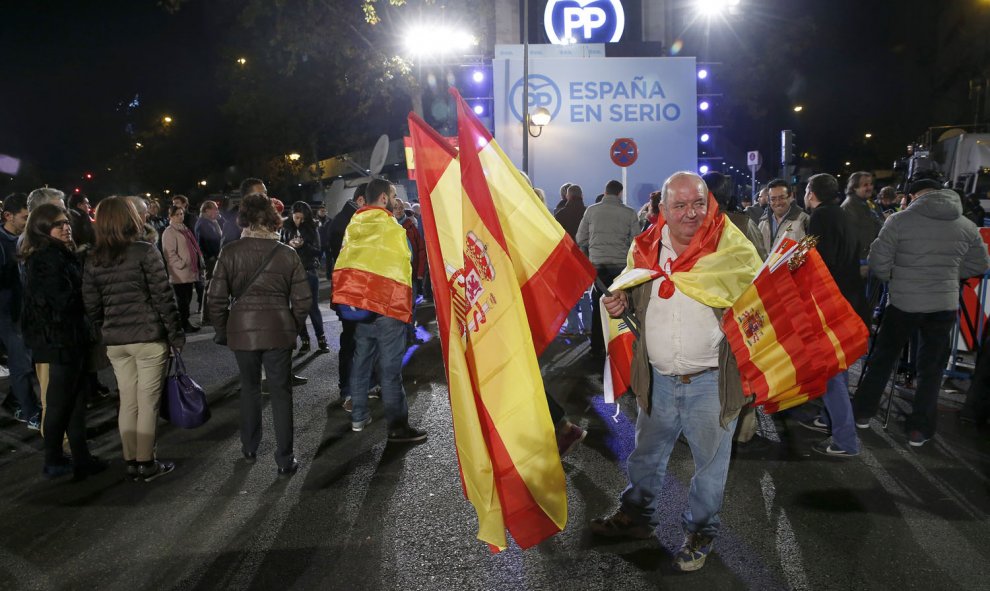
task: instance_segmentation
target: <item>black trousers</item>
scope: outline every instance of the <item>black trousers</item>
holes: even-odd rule
[[[49,379],[46,396],[46,406],[44,416],[44,445],[46,465],[54,465],[63,463],[63,439],[67,436],[74,462],[79,465],[89,461],[90,455],[87,444],[85,420],[86,414],[86,386],[83,366],[86,355],[81,355],[67,363],[49,362]]]
[[[885,388],[904,347],[916,330],[920,335],[917,366],[917,381],[912,413],[907,420],[907,431],[918,430],[928,439],[935,434],[937,417],[937,402],[943,375],[951,350],[950,336],[957,312],[953,310],[928,313],[912,313],[903,311],[892,305],[888,305],[878,334],[872,359],[854,399],[854,410],[856,418],[868,418],[876,414]]]
[[[176,298],[180,323],[184,326],[189,322],[190,314],[190,305],[192,298],[195,283],[172,284]]]
[[[603,330],[599,308],[599,302],[603,294],[595,285],[592,290],[593,305],[592,318],[591,353],[597,356],[604,356],[606,351],[607,343],[604,342]],[[595,265],[597,276],[607,288],[623,270],[624,266],[604,265]]]
[[[256,453],[262,438],[261,370],[263,365],[267,378],[267,390],[270,394],[272,414],[276,441],[275,460],[278,467],[288,467],[294,459],[293,445],[294,441],[293,404],[291,385],[291,348],[256,351],[234,351],[240,374],[240,399],[242,452],[247,453]]]

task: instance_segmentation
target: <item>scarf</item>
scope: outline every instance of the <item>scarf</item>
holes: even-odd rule
[[[625,281],[621,277],[615,281],[622,288],[627,288],[659,278],[658,297],[669,300],[676,288],[696,301],[715,308],[727,308],[737,299],[753,279],[763,263],[750,241],[732,223],[728,224],[714,197],[709,193],[707,211],[700,227],[684,250],[666,270],[659,262],[663,230],[667,223],[661,212],[658,216],[656,223],[635,238],[627,258],[627,267],[623,275],[633,270],[641,270]]]
[[[200,271],[201,266],[200,262],[203,258],[198,242],[193,234],[185,225],[176,228],[185,238],[190,254],[192,255],[190,265],[194,274],[198,275]]]

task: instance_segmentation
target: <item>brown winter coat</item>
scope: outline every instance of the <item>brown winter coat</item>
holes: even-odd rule
[[[278,235],[245,230],[240,239],[224,246],[218,259],[207,295],[209,314],[218,335],[226,334],[227,344],[233,351],[254,351],[294,347],[298,333],[310,309],[312,296],[303,265],[293,248],[278,242]],[[273,248],[277,249],[274,256],[252,285],[247,284]],[[237,297],[236,303],[229,309],[231,297]]]

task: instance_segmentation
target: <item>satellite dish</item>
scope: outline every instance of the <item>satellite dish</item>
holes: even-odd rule
[[[965,133],[965,130],[958,128],[952,128],[947,130],[940,135],[936,141],[940,142],[956,137]]]
[[[371,177],[377,176],[381,171],[387,159],[389,144],[389,139],[387,134],[382,134],[377,141],[374,147],[370,158],[369,171]]]

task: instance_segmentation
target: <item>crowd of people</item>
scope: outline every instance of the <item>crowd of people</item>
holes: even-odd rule
[[[341,323],[338,350],[340,399],[356,433],[370,424],[369,397],[381,397],[389,442],[422,442],[428,434],[410,424],[402,376],[402,358],[414,337],[415,305],[431,292],[419,205],[403,203],[391,182],[379,179],[360,186],[332,219],[324,207],[297,201],[287,210],[257,177],[241,182],[239,203],[224,216],[217,201],[203,201],[196,217],[187,198],[176,194],[166,208],[140,197],[105,197],[93,211],[86,196],[44,188],[4,199],[0,232],[0,337],[7,353],[14,416],[44,436],[43,477],[82,479],[105,470],[109,463],[89,453],[85,435],[86,397],[99,387],[94,371],[112,365],[119,392],[118,426],[127,477],[149,482],[175,470],[175,463],[157,457],[156,432],[166,366],[204,322],[213,325],[215,342],[232,350],[239,371],[241,451],[245,462],[255,464],[262,437],[262,391],[269,393],[274,427],[276,475],[289,478],[300,467],[294,450],[292,389],[306,380],[292,374],[292,354],[312,350],[310,325],[319,353],[330,349],[319,304],[320,272],[331,279],[331,304]],[[658,503],[668,460],[679,437],[685,438],[696,463],[682,524],[686,535],[673,565],[684,572],[702,568],[716,538],[733,440],[744,445],[755,437],[758,422],[721,326],[721,317],[783,240],[817,236],[819,251],[840,292],[868,328],[876,328],[861,385],[851,398],[847,371],[829,379],[819,408],[790,411],[802,426],[826,435],[812,449],[826,456],[848,460],[861,452],[857,428],[869,428],[883,391],[909,340],[917,339],[917,388],[906,428],[908,445],[922,447],[936,433],[937,401],[958,307],[960,280],[988,273],[990,256],[973,220],[978,212],[932,177],[914,177],[901,194],[887,186],[874,198],[874,176],[866,172],[852,173],[842,195],[836,177],[820,173],[809,178],[800,201],[789,183],[776,178],[760,189],[758,202],[736,207],[731,180],[720,174],[673,174],[638,212],[624,204],[622,183],[609,180],[594,204],[586,206],[581,186],[564,184],[553,215],[594,265],[600,282],[577,302],[561,330],[565,337],[589,337],[591,358],[604,363],[607,350],[599,305],[611,316],[631,315],[640,329],[632,350],[631,387],[638,404],[635,447],[627,462],[629,482],[613,515],[593,520],[591,530],[600,536],[651,538],[659,521]],[[990,419],[990,353],[984,340],[966,409],[973,421]],[[689,276],[702,255],[722,260],[719,289],[682,292],[670,276]],[[561,457],[587,436],[548,395]],[[630,265],[650,270],[655,279],[611,294],[604,289]],[[200,325],[191,318],[195,293]]]
[[[307,381],[291,372],[292,353],[311,351],[309,319],[318,352],[329,351],[319,300],[320,273],[324,267],[329,278],[336,258],[345,252],[350,218],[358,209],[382,211],[401,233],[405,259],[412,278],[408,310],[422,291],[427,262],[419,214],[396,197],[392,185],[378,186],[380,194],[365,207],[363,185],[333,223],[324,206],[298,201],[283,216],[284,204],[268,196],[264,182],[251,177],[242,183],[238,202],[225,217],[217,201],[203,200],[195,216],[187,197],[175,194],[168,206],[137,196],[104,197],[94,209],[86,195],[47,188],[5,197],[0,235],[0,336],[9,369],[10,394],[3,404],[16,419],[43,436],[45,454],[41,473],[49,480],[71,475],[77,481],[107,469],[108,461],[92,456],[85,442],[87,399],[108,389],[96,379],[97,371],[112,366],[119,394],[118,425],[126,474],[130,479],[150,482],[174,470],[174,462],[157,457],[156,434],[163,388],[170,359],[180,354],[187,334],[212,323],[215,341],[232,349],[240,373],[242,450],[245,461],[254,463],[261,438],[262,386],[270,396],[276,441],[275,458],[278,476],[291,476],[298,468],[293,447],[292,388]],[[401,377],[401,355],[412,336],[412,318],[404,318],[394,340],[366,339],[365,331],[384,322],[376,315],[369,319],[345,319],[340,349],[342,407],[355,412],[354,431],[367,424],[367,396],[355,408],[349,396],[355,387],[385,399],[391,442],[423,441],[426,434],[409,426]],[[194,294],[200,324],[193,321]]]

